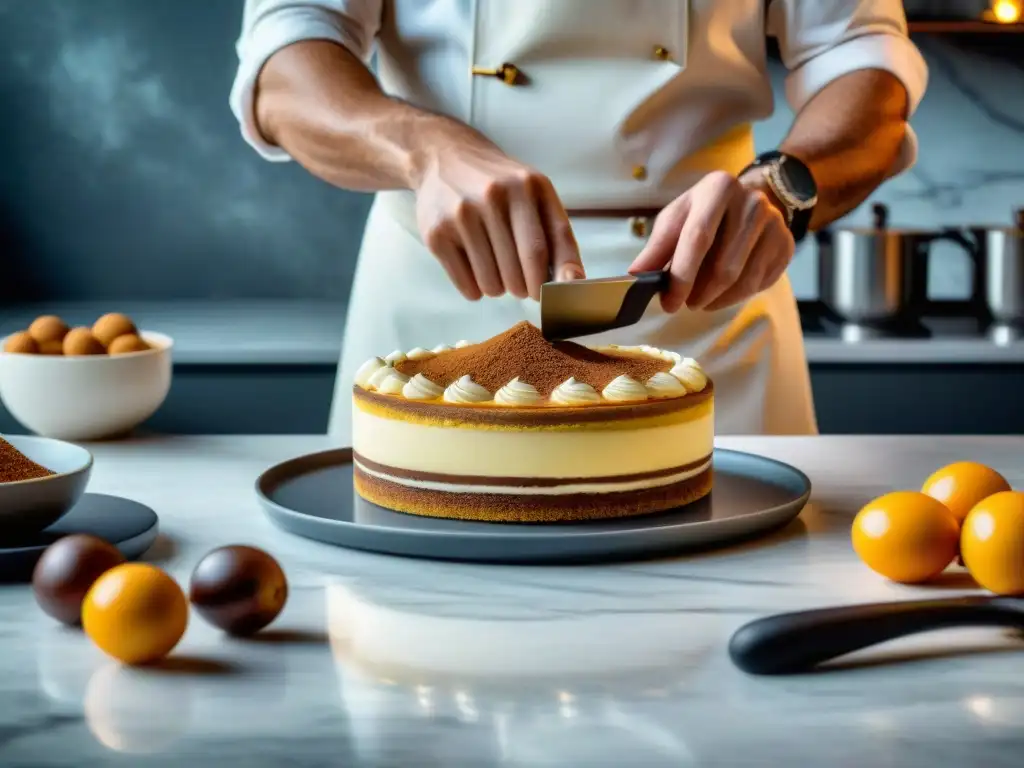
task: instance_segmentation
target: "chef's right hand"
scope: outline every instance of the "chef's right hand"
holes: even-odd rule
[[[415,185],[417,220],[423,241],[443,265],[453,283],[468,300],[479,300],[483,295],[495,297],[508,293],[519,298],[539,298],[541,284],[549,280],[549,274],[558,281],[584,278],[584,270],[569,220],[549,178],[514,160],[486,140],[462,134],[459,141],[441,142],[452,146],[432,150]]]

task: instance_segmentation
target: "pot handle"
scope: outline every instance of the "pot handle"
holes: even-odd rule
[[[970,236],[966,235],[962,230],[951,227],[947,227],[930,236],[927,240],[930,243],[937,241],[947,241],[955,243],[961,246],[973,260],[980,258],[983,247],[981,238],[972,229]]]
[[[926,253],[930,252],[930,245],[937,241],[945,241],[957,244],[967,253],[972,265],[971,296],[964,300],[955,300],[934,302],[934,308],[942,314],[959,314],[965,311],[972,316],[978,316],[982,322],[986,323],[990,320],[985,296],[987,273],[987,259],[985,239],[985,231],[981,229],[969,228],[965,230],[953,227],[946,227],[933,234],[921,243],[921,250]]]

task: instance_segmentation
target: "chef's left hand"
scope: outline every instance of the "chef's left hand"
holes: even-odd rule
[[[716,310],[742,302],[773,285],[784,273],[794,255],[795,244],[780,207],[771,198],[766,186],[754,175],[740,180],[722,171],[709,174],[662,210],[656,219],[648,243],[629,269],[630,273],[668,268],[672,276],[670,288],[660,298],[665,312],[674,312],[685,306],[693,310]]]

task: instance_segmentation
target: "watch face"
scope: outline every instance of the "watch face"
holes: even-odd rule
[[[779,172],[789,191],[802,201],[811,201],[817,196],[817,187],[813,177],[806,165],[800,161],[784,155],[780,160],[779,167]]]

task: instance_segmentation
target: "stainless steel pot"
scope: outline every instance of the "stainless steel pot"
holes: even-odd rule
[[[844,229],[818,236],[820,299],[832,310],[846,321],[854,323],[875,323],[892,321],[903,313],[909,301],[909,285],[907,265],[916,252],[916,245],[912,238],[903,233],[865,229]]]
[[[986,288],[986,300],[994,322],[990,332],[993,339],[1000,343],[1006,343],[1024,335],[1024,208],[1015,212],[1015,226],[1003,228],[988,228],[979,231],[978,236],[983,242],[987,273]]]
[[[927,335],[920,320],[931,308],[943,314],[972,314],[974,306],[983,305],[984,268],[978,244],[956,230],[900,230],[887,227],[888,211],[884,205],[874,205],[873,210],[873,226],[866,228],[842,228],[818,233],[819,273],[819,299],[844,322],[842,334],[848,341],[878,335]],[[929,302],[927,292],[930,245],[939,240],[948,240],[961,246],[974,262],[974,295],[966,302]]]

